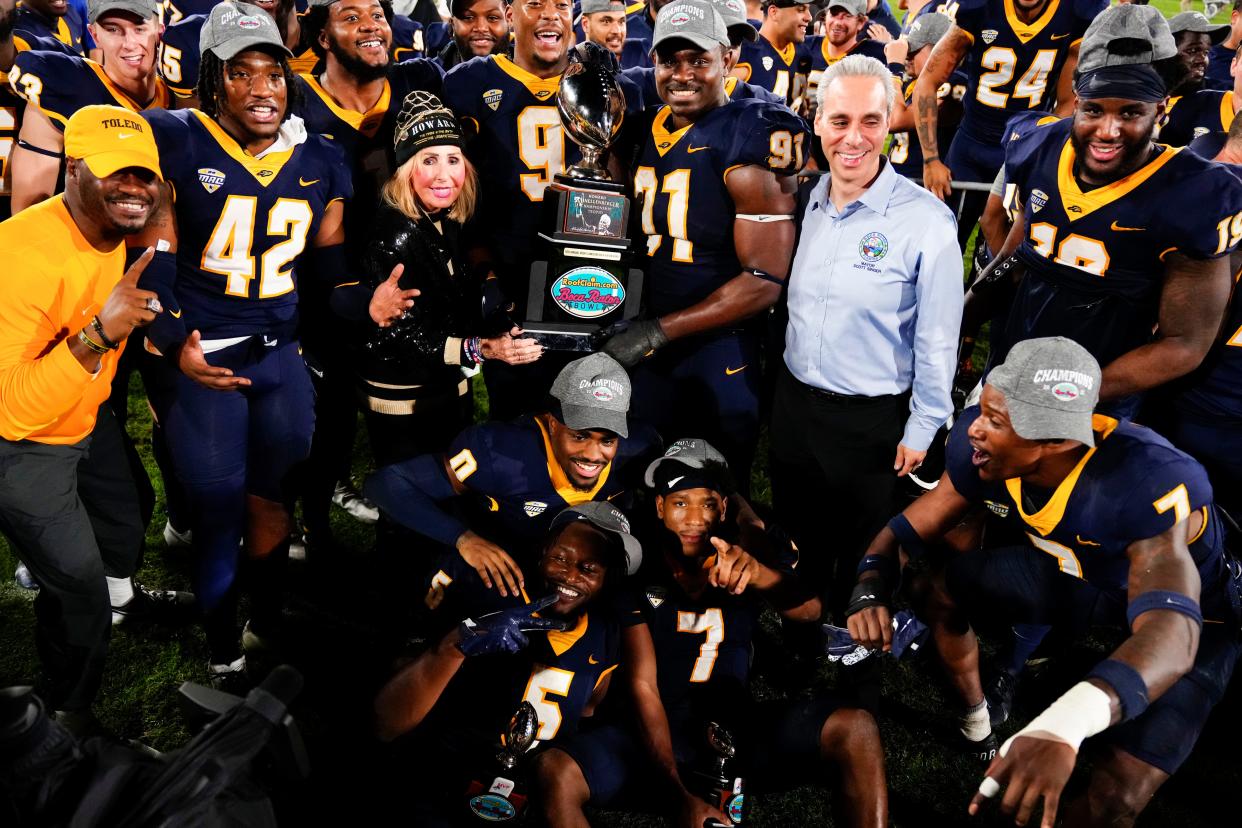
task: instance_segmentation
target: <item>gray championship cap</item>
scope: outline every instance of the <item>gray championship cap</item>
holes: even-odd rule
[[[924,47],[933,46],[947,33],[953,22],[946,14],[939,12],[933,12],[919,16],[911,26],[907,34],[908,54],[913,55]]]
[[[1150,64],[1155,61],[1170,58],[1177,54],[1177,48],[1165,19],[1153,6],[1129,4],[1106,8],[1088,26],[1081,44],[1076,74],[1080,75],[1105,67]]]
[[[829,0],[821,4],[831,15],[831,10],[838,7],[843,9],[856,16],[866,16],[868,3],[867,0]]]
[[[1169,29],[1173,35],[1185,32],[1208,34],[1213,45],[1223,42],[1228,36],[1231,30],[1231,25],[1227,23],[1219,24],[1213,24],[1203,13],[1191,11],[1177,14],[1169,20]]]
[[[601,352],[571,362],[558,374],[550,390],[551,395],[560,403],[560,419],[568,428],[580,430],[602,429],[614,432],[623,438],[628,436],[626,415],[629,409],[631,396],[631,383],[625,369],[610,356]]]
[[[642,564],[642,551],[640,542],[631,534],[629,521],[623,513],[610,503],[599,501],[591,501],[564,509],[553,518],[550,527],[550,532],[556,532],[564,526],[573,522],[586,521],[597,528],[618,538],[621,542],[625,558],[626,575],[634,575]]]
[[[582,0],[580,7],[580,15],[585,15],[609,11],[618,9],[623,12],[626,7],[624,0]]]
[[[1072,439],[1090,446],[1094,444],[1092,415],[1099,398],[1101,371],[1096,359],[1082,346],[1070,339],[1062,337],[1044,337],[1018,342],[1009,352],[1003,364],[992,369],[985,382],[1004,394],[1013,429],[1021,437],[1029,440],[1052,439]]]
[[[257,6],[240,2],[223,2],[213,7],[201,30],[199,41],[200,54],[210,52],[220,59],[227,61],[243,51],[257,47],[267,47],[276,50],[288,58],[293,58],[292,52],[285,46],[274,19]]]
[[[746,14],[746,5],[744,0],[710,0],[724,22],[731,37],[736,30],[742,39],[754,42],[758,37],[758,32],[749,21]]]
[[[682,39],[705,51],[721,46],[729,47],[730,43],[726,25],[710,0],[680,0],[661,8],[656,19],[651,46],[653,50],[667,40]]]
[[[93,23],[104,14],[111,11],[122,11],[130,13],[143,20],[160,15],[163,5],[155,0],[89,0],[87,8],[87,22]]]
[[[679,440],[670,445],[663,455],[649,464],[644,475],[644,482],[647,487],[657,490],[657,494],[663,495],[675,490],[681,479],[669,480],[661,468],[674,473],[678,470],[702,470],[710,464],[718,465],[723,470],[727,470],[727,462],[723,455],[705,440],[698,438],[688,438]],[[724,485],[725,481],[716,481],[713,487]]]

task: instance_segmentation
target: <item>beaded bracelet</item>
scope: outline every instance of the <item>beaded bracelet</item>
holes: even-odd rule
[[[484,357],[482,353],[480,336],[466,338],[463,342],[467,358],[475,364],[479,364],[484,361]]]

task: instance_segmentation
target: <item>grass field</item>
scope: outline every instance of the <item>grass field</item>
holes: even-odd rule
[[[382,642],[386,631],[375,608],[378,592],[369,557],[373,531],[334,509],[334,532],[350,556],[335,568],[315,573],[295,564],[292,569],[286,656],[307,676],[307,688],[295,709],[313,755],[314,784],[283,803],[287,824],[354,824],[352,805],[365,789],[360,753],[366,749],[363,729],[370,696],[389,667]],[[937,669],[929,662],[899,663],[887,669],[880,722],[885,744],[893,821],[901,827],[1003,823],[999,820],[968,821],[964,810],[981,774],[946,748],[953,725]],[[195,628],[176,631],[116,631],[96,712],[115,733],[143,740],[161,750],[173,749],[189,738],[175,705],[175,688],[185,680],[202,680],[207,655],[201,633]],[[1139,823],[1146,826],[1235,826],[1242,808],[1242,759],[1236,746],[1242,723],[1237,681],[1224,705],[1216,711],[1191,760],[1165,787]],[[17,588],[10,577],[16,558],[0,538],[0,686],[31,681],[39,668],[32,639],[34,594]],[[130,429],[161,499],[148,533],[145,563],[138,577],[151,586],[189,588],[186,553],[163,548],[162,492],[150,451],[150,418],[136,377],[129,397]],[[1024,723],[1104,651],[1106,641],[1070,641],[1047,666],[1019,689],[1017,719]],[[787,793],[758,797],[753,822],[756,826],[832,825],[828,794],[818,787],[802,787]],[[757,662],[757,688],[764,696],[782,693],[786,660],[768,618],[768,647]],[[603,813],[597,824],[613,826],[643,826],[660,824],[650,817]],[[770,496],[762,450],[753,485],[756,501],[766,504]],[[816,676],[816,687],[832,687],[838,676],[826,664]],[[358,445],[355,477],[362,478],[367,451],[363,434]],[[1157,0],[1154,4],[1167,14],[1177,10],[1173,0]],[[1083,783],[1081,770],[1072,785]]]

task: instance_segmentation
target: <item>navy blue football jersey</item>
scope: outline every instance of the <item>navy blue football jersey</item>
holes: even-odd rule
[[[452,739],[469,739],[477,744],[463,747],[481,749],[496,745],[521,701],[530,701],[539,717],[538,742],[547,742],[574,734],[595,690],[618,665],[620,650],[620,628],[614,616],[606,610],[589,607],[570,630],[525,633],[531,643],[516,655],[502,654],[467,658],[428,715],[422,727]],[[507,607],[529,604],[525,596],[503,600]]]
[[[640,91],[643,109],[660,106],[663,102],[659,95],[655,80],[655,68],[631,68],[623,70],[623,75],[632,81]],[[783,104],[784,100],[768,90],[741,80],[734,76],[727,76],[724,83],[726,92],[731,100],[739,100],[756,98],[776,103]]]
[[[858,40],[845,56],[833,57],[829,54],[830,41],[826,35],[818,35],[807,40],[804,45],[809,61],[805,95],[810,101],[814,103],[820,79],[826,69],[848,55],[861,55],[874,58],[887,65],[882,43],[869,39]]]
[[[1019,478],[1002,481],[983,481],[974,465],[967,431],[979,414],[979,406],[971,406],[957,420],[946,447],[946,471],[956,490],[968,501],[982,505],[1002,517],[1016,516],[1031,545],[1055,557],[1061,572],[1084,579],[1101,590],[1125,594],[1129,573],[1128,547],[1134,542],[1158,536],[1196,511],[1203,515],[1202,529],[1188,547],[1199,573],[1205,595],[1221,583],[1224,570],[1223,532],[1213,506],[1212,490],[1203,467],[1155,432],[1125,420],[1096,415],[1093,424],[1097,442],[1053,492],[1034,491]],[[1029,508],[1043,500],[1038,510]]]
[[[1171,98],[1168,103],[1168,109],[1158,132],[1158,140],[1173,146],[1187,146],[1195,139],[1211,132],[1228,132],[1235,116],[1235,99],[1232,91],[1201,90],[1190,95]]]
[[[104,104],[123,107],[139,113],[144,110],[165,109],[171,105],[172,95],[163,83],[157,79],[155,96],[145,106],[131,98],[107,76],[102,66],[88,59],[58,52],[20,52],[9,74],[10,87],[19,95],[46,115],[54,126],[62,132],[71,115],[87,105]]]
[[[772,92],[790,106],[804,94],[811,65],[811,59],[808,43],[789,43],[783,51],[778,49],[761,34],[754,42],[743,40],[735,70],[743,80]]]
[[[626,30],[627,39],[633,38],[640,39],[650,42],[653,36],[653,19],[644,3],[637,3],[632,7],[627,7]]]
[[[541,209],[531,207],[543,202],[544,193],[554,176],[582,157],[576,143],[565,137],[555,99],[561,75],[541,79],[523,69],[507,56],[491,55],[472,59],[451,69],[444,78],[444,100],[473,134],[467,150],[478,172],[481,192],[476,225],[487,228],[491,244],[511,261],[520,262],[530,258],[542,219]],[[641,94],[626,77],[618,76],[630,112],[641,105]]]
[[[968,80],[965,74],[959,70],[955,70],[948,81],[938,89],[939,110],[938,127],[938,138],[939,146],[947,147],[960,124],[963,100],[966,92]],[[912,129],[893,132],[887,156],[898,174],[914,179],[921,179],[923,163],[922,147]],[[903,99],[907,106],[913,106],[913,93],[916,81],[911,80],[904,86]]]
[[[1006,146],[1006,180],[1016,185],[1022,199],[1027,235],[1016,252],[1028,267],[1010,311],[1006,338],[1010,344],[1035,337],[1062,335],[1081,343],[1103,365],[1151,339],[1163,283],[1164,257],[1175,252],[1191,258],[1206,259],[1227,255],[1242,239],[1242,227],[1235,217],[1242,212],[1242,190],[1227,169],[1180,149],[1157,145],[1157,151],[1140,169],[1109,185],[1083,191],[1074,175],[1075,151],[1070,140],[1071,118],[1037,127]]]
[[[651,44],[649,39],[640,39],[629,36],[624,42],[619,60],[622,69],[651,67],[652,63],[650,55]]]
[[[53,51],[69,55],[86,56],[86,48],[83,43],[86,33],[86,22],[79,10],[69,5],[65,15],[49,18],[27,5],[17,5],[13,20],[13,40],[16,51]]]
[[[648,110],[649,118],[635,120],[636,141],[641,148],[632,169],[635,209],[641,212],[641,230],[647,236],[645,265],[649,308],[659,316],[697,303],[742,271],[733,242],[734,204],[725,182],[734,168],[755,165],[783,175],[796,174],[803,166],[809,131],[804,121],[785,106],[754,98],[732,101],[705,114],[700,120],[679,130],[670,129],[670,109]]]
[[[348,199],[352,193],[348,169],[337,147],[313,134],[290,148],[268,152],[257,158],[248,153],[210,117],[193,109],[148,113],[160,155],[163,176],[175,189],[179,242],[175,295],[186,331],[200,330],[204,339],[269,334],[283,338],[292,336],[297,324],[297,261],[314,239],[325,210],[331,201]]]
[[[972,40],[973,44],[961,66],[969,78],[961,130],[978,141],[994,145],[1001,144],[1005,124],[1011,116],[1024,110],[1049,110],[1054,103],[1057,81],[1070,49],[1081,40],[1088,25],[1108,4],[1108,0],[1051,0],[1043,14],[1032,24],[1023,24],[1015,13],[1012,0],[961,0],[953,16],[956,23]]]
[[[614,460],[600,473],[592,490],[575,489],[554,457],[548,433],[538,417],[522,417],[512,422],[490,422],[470,427],[455,438],[446,454],[453,476],[475,496],[475,514],[468,523],[480,533],[503,546],[520,560],[531,560],[549,530],[553,517],[566,507],[592,501],[609,501],[623,509],[627,508],[628,493],[641,464],[658,448],[658,439],[647,428],[631,423],[631,437],[622,439]]]
[[[389,50],[391,58],[394,62],[400,62],[424,56],[426,52],[424,28],[422,24],[404,15],[395,15],[390,23],[391,33],[391,40]]]
[[[164,12],[163,19],[166,27],[170,27],[185,18],[194,15],[204,15],[209,14],[211,10],[220,0],[164,0],[163,4]]]
[[[0,79],[0,220],[8,219],[11,212],[12,179],[10,164],[11,153],[17,138],[25,105],[24,99],[14,93],[10,87]]]

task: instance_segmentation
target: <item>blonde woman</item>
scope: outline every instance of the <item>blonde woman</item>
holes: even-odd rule
[[[399,287],[421,291],[415,304],[400,320],[369,331],[360,370],[364,413],[376,462],[380,466],[425,453],[443,450],[470,419],[471,399],[463,371],[492,358],[516,365],[534,362],[543,352],[536,340],[521,337],[518,327],[497,336],[481,336],[481,287],[461,264],[460,228],[474,210],[478,189],[476,174],[462,150],[462,132],[453,114],[433,95],[416,91],[407,98],[394,137],[398,168],[384,187],[365,261],[365,272],[374,285],[386,279],[397,264],[404,265]]]

